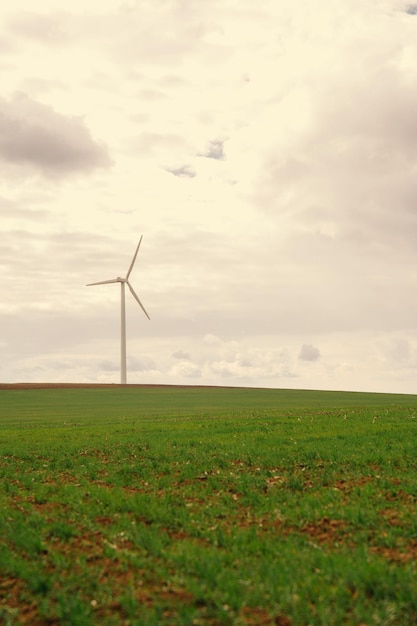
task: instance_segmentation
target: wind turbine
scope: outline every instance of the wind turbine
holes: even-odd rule
[[[125,277],[118,277],[114,279],[107,280],[88,284],[85,286],[91,286],[114,283],[120,283],[121,287],[121,384],[126,384],[126,322],[125,299],[125,285],[127,284],[133,296],[140,306],[149,320],[150,318],[148,314],[135,291],[134,290],[129,281],[129,277],[133,268],[143,236],[142,234],[138,244],[128,271]]]

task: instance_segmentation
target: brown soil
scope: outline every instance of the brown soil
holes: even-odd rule
[[[153,388],[157,389],[170,388],[196,389],[199,388],[203,389],[212,388],[227,388],[222,386],[208,385],[182,385],[160,384],[118,384],[112,383],[108,384],[102,383],[29,383],[31,382],[24,383],[0,383],[0,390],[19,390],[54,389],[63,389],[98,388],[96,389],[105,388],[113,389],[126,388]],[[238,387],[226,387],[230,389],[235,388],[240,389]]]

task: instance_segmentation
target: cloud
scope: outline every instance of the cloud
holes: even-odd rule
[[[220,338],[213,334],[209,333],[207,333],[203,338],[204,343],[211,346],[221,346],[222,342]]]
[[[167,171],[175,176],[182,178],[193,178],[196,176],[196,172],[189,166],[185,165],[177,168],[165,168],[166,170]]]
[[[186,352],[182,350],[178,350],[172,354],[173,358],[181,360],[188,360],[190,359],[190,355]]]
[[[93,139],[82,119],[63,115],[46,105],[40,103],[21,93],[17,93],[9,100],[0,97],[0,160],[7,165],[20,166],[37,170],[49,178],[74,173],[85,173],[99,167],[108,167],[110,163],[109,155],[105,147]]]
[[[218,160],[223,160],[225,156],[224,151],[224,142],[219,140],[215,140],[210,142],[205,152],[198,155],[201,156]]]
[[[69,15],[62,13],[47,14],[30,12],[20,12],[9,19],[8,26],[10,31],[16,36],[31,39],[45,45],[51,45],[64,44],[70,42],[70,35],[68,31],[68,27]]]
[[[116,372],[120,370],[120,364],[114,361],[105,360],[98,362],[98,369],[107,372]]]
[[[175,378],[177,377],[192,378],[199,378],[202,376],[202,372],[200,368],[195,364],[188,361],[181,361],[173,366],[169,372],[169,375]]]
[[[134,64],[137,58],[146,58],[149,63],[159,65],[176,65],[185,58],[189,58],[202,45],[207,57],[216,56],[216,47],[211,45],[206,39],[207,34],[216,28],[206,8],[187,2],[175,1],[171,3],[157,2],[136,3],[129,7],[123,6],[118,12],[108,16],[103,16],[101,23],[101,33],[104,38],[111,41],[111,47],[116,58],[122,58],[124,63]],[[155,3],[158,8],[155,12]]]
[[[196,350],[199,355],[198,361],[203,370],[204,376],[209,380],[227,378],[233,379],[239,383],[250,383],[256,386],[259,381],[271,381],[283,378],[295,378],[295,374],[290,351],[282,347],[271,349],[270,337],[265,343],[259,341],[249,342],[245,340],[230,340],[226,341],[213,334],[207,334],[201,338],[201,345]]]
[[[415,180],[417,127],[415,112],[417,104],[417,92],[413,75],[407,67],[402,65],[402,57],[388,36],[383,41],[366,35],[355,42],[359,49],[362,67],[357,64],[357,57],[350,48],[337,47],[334,53],[340,68],[337,74],[330,63],[327,77],[313,88],[307,75],[303,88],[299,90],[304,109],[294,114],[296,89],[289,90],[263,113],[270,126],[276,126],[279,137],[260,137],[265,146],[263,162],[258,163],[253,200],[261,210],[274,214],[291,216],[299,230],[321,231],[333,237],[372,241],[391,248],[403,244],[413,248],[417,229],[413,200],[416,190]],[[292,136],[281,127],[285,124],[293,128]],[[288,107],[287,102],[292,99],[294,107]]]
[[[216,360],[208,364],[208,370],[217,377],[234,379],[239,382],[247,382],[251,381],[254,385],[258,380],[269,381],[274,385],[273,380],[277,381],[282,378],[294,378],[297,376],[291,369],[289,356],[286,352],[280,351],[268,351],[252,350],[247,355],[239,353],[236,354],[233,360]]]
[[[386,338],[378,343],[377,350],[387,362],[393,364],[397,367],[406,366],[413,364],[415,367],[415,351],[413,348],[412,344],[409,340],[402,337],[395,336],[395,337]]]
[[[416,337],[415,300],[417,281],[415,266],[417,167],[417,48],[415,44],[415,0],[373,0],[257,3],[257,7],[234,0],[193,3],[188,0],[102,0],[65,6],[61,0],[42,0],[29,12],[27,0],[15,0],[1,12],[0,40],[3,96],[0,100],[0,168],[2,179],[0,209],[6,228],[0,253],[4,281],[0,338],[8,347],[1,378],[20,379],[32,372],[48,381],[60,376],[116,382],[119,378],[119,292],[115,289],[88,289],[83,285],[127,270],[140,232],[146,237],[132,281],[152,318],[148,325],[134,300],[127,300],[131,381],[190,382],[284,386],[415,390]],[[67,175],[108,166],[108,152],[96,139],[103,139],[114,157],[114,166],[67,184]],[[17,185],[14,174],[26,179]]]
[[[318,361],[321,355],[319,349],[309,344],[303,344],[301,348],[300,352],[297,358],[304,361],[309,361],[311,362]]]
[[[11,54],[15,51],[15,47],[10,39],[1,35],[0,36],[0,51],[3,56],[10,54]]]
[[[155,362],[152,358],[144,356],[140,358],[128,356],[127,361],[127,367],[129,371],[136,372],[140,372],[155,371],[157,368]]]
[[[138,150],[141,154],[150,155],[158,154],[167,155],[172,155],[172,153],[184,152],[186,144],[184,138],[177,134],[173,133],[164,134],[157,132],[151,132],[143,132],[136,137],[133,138],[130,142],[131,149],[133,153],[137,154]],[[174,173],[176,171],[168,170]]]

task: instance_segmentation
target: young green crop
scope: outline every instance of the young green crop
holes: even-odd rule
[[[222,625],[277,624],[281,626],[379,624],[409,626],[417,622],[417,599],[415,594],[417,546],[416,397],[265,390],[114,387],[110,389],[0,391],[0,624],[139,625]]]

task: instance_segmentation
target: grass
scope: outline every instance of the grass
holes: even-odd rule
[[[267,625],[290,626],[387,625],[410,626],[417,622],[417,515],[417,396],[302,391],[163,387],[117,387],[100,389],[0,390],[0,624],[61,625]]]

